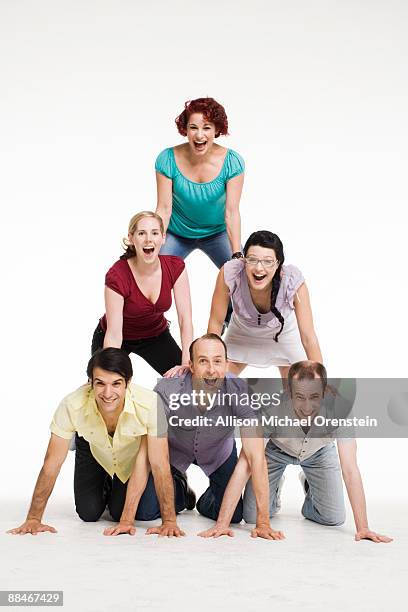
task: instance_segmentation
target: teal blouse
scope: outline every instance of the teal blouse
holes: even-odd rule
[[[182,175],[176,164],[173,148],[167,148],[158,155],[155,165],[156,171],[172,180],[173,198],[171,219],[168,227],[169,231],[182,237],[191,239],[204,238],[226,230],[225,220],[226,184],[230,179],[243,173],[245,169],[244,161],[240,155],[231,149],[228,148],[222,168],[218,176],[211,181],[202,183],[195,182]]]

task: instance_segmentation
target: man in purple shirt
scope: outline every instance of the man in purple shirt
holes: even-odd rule
[[[268,481],[262,434],[257,428],[257,415],[249,405],[240,405],[239,396],[247,390],[243,380],[227,375],[227,357],[226,346],[220,337],[215,334],[206,334],[192,343],[190,347],[190,371],[180,378],[164,378],[156,385],[155,390],[163,401],[163,407],[167,417],[170,464],[182,473],[192,464],[199,465],[209,479],[209,486],[195,505],[199,513],[220,523],[220,511],[225,492],[222,514],[227,514],[231,509],[227,486],[237,466],[237,453],[234,436],[235,427],[239,425],[242,442],[242,451],[245,455],[251,470],[253,487],[257,505],[256,525],[250,535],[270,539],[281,539],[284,535],[271,529],[269,520]],[[243,512],[242,497],[232,511],[231,523],[238,523],[242,520]],[[212,529],[199,535],[222,535]],[[186,504],[190,510],[194,507],[195,499]]]

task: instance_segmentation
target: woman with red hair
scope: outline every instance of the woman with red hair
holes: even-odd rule
[[[239,154],[213,142],[219,135],[228,135],[228,121],[224,108],[212,98],[207,97],[193,100],[186,103],[183,112],[177,117],[176,122],[179,133],[187,138],[187,142],[164,150],[158,156],[155,164],[158,200],[156,212],[162,217],[167,234],[166,242],[161,250],[161,254],[178,256],[184,258],[197,248],[206,253],[219,269],[231,257],[242,257],[241,246],[239,205],[244,179],[244,162]]]

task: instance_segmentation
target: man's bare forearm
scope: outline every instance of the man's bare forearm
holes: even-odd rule
[[[127,522],[134,522],[139,503],[147,484],[149,471],[147,469],[144,475],[138,471],[135,471],[132,475],[128,483],[125,502],[120,521]]]
[[[219,514],[217,520],[217,525],[225,527],[225,526],[229,526],[236,507],[241,496],[242,491],[250,476],[249,465],[244,453],[241,452],[239,459],[232,475],[225,490]]]
[[[265,456],[263,455],[260,457],[255,457],[247,456],[252,476],[252,483],[254,494],[256,501],[257,512],[256,525],[270,525],[269,512],[269,486],[266,461]]]
[[[368,528],[368,521],[366,507],[366,503],[363,485],[360,473],[358,469],[349,476],[343,476],[352,510],[357,531]]]
[[[60,470],[48,470],[43,466],[39,474],[33,494],[31,503],[26,520],[36,520],[41,521],[48,500],[51,494]]]
[[[162,520],[164,522],[176,522],[176,518],[174,498],[174,487],[170,467],[152,466],[153,477],[156,491],[159,502]]]
[[[131,475],[128,482],[125,502],[120,521],[125,522],[133,523],[134,521],[140,499],[146,487],[150,471],[150,466],[148,461],[147,446],[147,440],[146,436],[143,436],[141,442],[135,461]]]

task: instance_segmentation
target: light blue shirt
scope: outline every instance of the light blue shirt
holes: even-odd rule
[[[225,217],[226,191],[226,185],[229,180],[239,175],[245,171],[244,161],[240,155],[231,149],[228,149],[219,175],[211,181],[202,183],[195,182],[187,178],[182,174],[177,166],[173,148],[167,148],[160,153],[156,160],[155,167],[156,171],[172,180],[173,192],[172,214],[168,228],[170,232],[182,237],[192,239],[208,237],[226,230]]]

